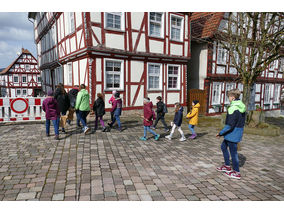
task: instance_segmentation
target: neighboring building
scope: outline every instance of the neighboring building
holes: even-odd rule
[[[160,94],[168,106],[172,106],[176,101],[186,105],[186,82],[187,64],[190,57],[190,25],[188,13],[156,12],[69,12],[41,13],[29,13],[29,18],[34,20],[35,41],[37,46],[39,67],[42,72],[43,88],[44,93],[54,88],[60,81],[68,91],[75,85],[85,84],[91,95],[91,105],[94,101],[97,93],[103,93],[107,101],[111,96],[112,90],[119,90],[123,99],[124,109],[128,110],[135,109],[141,109],[143,105],[143,98],[149,96],[153,102]],[[111,107],[106,101],[106,109]]]
[[[3,69],[0,73],[0,79],[1,97],[35,97],[39,95],[41,91],[41,75],[37,65],[37,61],[31,53],[27,50],[22,48],[22,52],[7,68]]]
[[[214,114],[226,111],[226,105],[230,104],[225,92],[236,87],[237,88],[243,91],[243,86],[239,80],[239,76],[235,68],[231,66],[229,54],[222,47],[215,35],[217,31],[222,29],[223,21],[225,13],[211,13],[213,12],[203,13],[197,12],[192,14],[191,19],[192,38],[191,49],[192,54],[189,66],[189,89],[196,89],[205,90],[207,94],[207,114]],[[259,105],[263,110],[279,114],[280,110],[280,92],[284,85],[283,72],[283,60],[277,60],[267,68],[257,80],[254,89],[252,98],[255,103],[253,107]],[[249,54],[249,48],[247,48],[247,54]]]

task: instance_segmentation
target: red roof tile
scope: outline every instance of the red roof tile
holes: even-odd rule
[[[191,32],[193,41],[195,39],[201,38],[203,39],[207,38],[211,38],[215,33],[217,31],[221,21],[224,15],[224,12],[193,12],[191,18]]]

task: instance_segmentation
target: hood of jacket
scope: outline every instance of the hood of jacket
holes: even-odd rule
[[[181,106],[179,110],[180,112],[184,112],[182,111],[184,110],[182,106]]]
[[[243,113],[246,111],[246,107],[244,103],[240,100],[234,100],[236,101],[232,101],[229,108],[228,109],[228,113],[230,114],[234,113],[235,110],[239,110],[242,114]]]
[[[69,93],[70,94],[73,96],[76,96],[78,94],[79,90],[76,88],[74,88],[70,90]]]
[[[194,108],[200,108],[200,104],[198,102],[197,104],[192,107]]]

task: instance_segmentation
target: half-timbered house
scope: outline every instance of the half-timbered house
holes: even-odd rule
[[[39,95],[41,91],[41,74],[38,68],[36,58],[26,49],[22,48],[22,52],[18,56],[7,68],[3,69],[0,73],[0,83],[1,93],[0,93],[2,97],[34,97]]]
[[[164,101],[168,106],[172,106],[176,102],[186,105],[186,82],[187,64],[190,57],[190,28],[189,15],[185,13],[162,12],[47,12],[45,13],[29,13],[29,18],[34,20],[35,42],[37,46],[39,67],[42,71],[43,89],[46,92],[61,82],[68,91],[75,85],[85,84],[91,95],[91,104],[95,99],[97,93],[103,93],[106,100],[110,98],[112,90],[120,91],[125,110],[140,109],[143,105],[143,97],[149,96],[153,101],[158,96],[162,96]],[[111,106],[106,102],[106,108]]]
[[[189,89],[196,89],[205,90],[207,97],[207,114],[217,114],[226,111],[226,105],[230,104],[225,92],[236,87],[237,88],[243,91],[243,85],[238,80],[238,72],[232,65],[230,57],[227,51],[224,49],[215,35],[218,30],[222,30],[222,26],[224,23],[224,17],[225,13],[202,12],[194,12],[191,17],[192,41],[191,46],[192,55],[190,64],[189,79]],[[252,97],[254,104],[252,107],[260,106],[266,113],[278,115],[280,111],[280,90],[284,87],[283,70],[283,59],[275,61],[263,72],[261,76],[257,78]],[[250,55],[250,49],[248,46],[246,54]]]

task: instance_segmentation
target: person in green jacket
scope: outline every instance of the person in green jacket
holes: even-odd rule
[[[87,122],[86,118],[90,111],[90,107],[89,100],[90,97],[88,91],[84,88],[86,88],[84,84],[81,84],[80,87],[80,91],[79,91],[76,99],[75,110],[78,110],[79,112],[79,118],[81,122],[83,125],[83,129],[82,129],[85,134],[89,132],[90,130],[91,129],[87,126]]]

